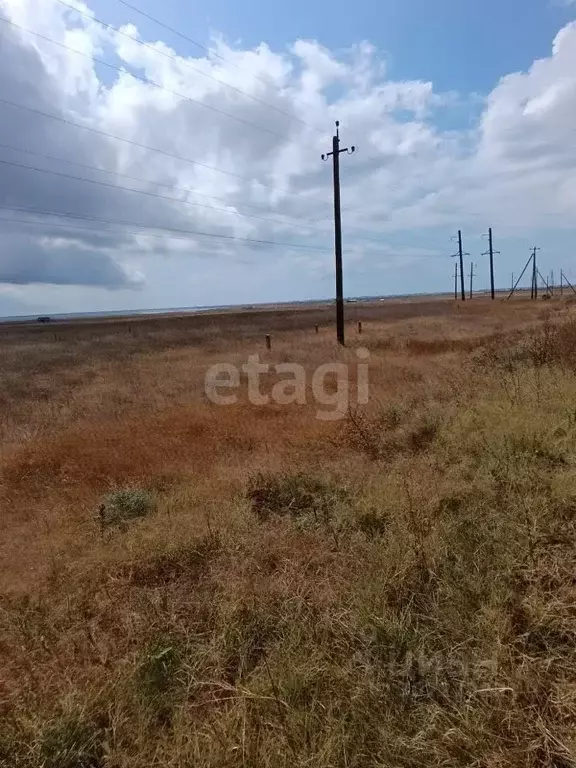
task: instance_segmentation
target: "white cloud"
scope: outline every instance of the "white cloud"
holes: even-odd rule
[[[218,40],[214,45],[221,58],[181,56],[161,40],[145,40],[148,48],[67,10],[53,0],[0,0],[1,15],[81,52],[117,63],[187,98],[182,98],[94,63],[89,59],[3,23],[0,32],[0,97],[199,163],[189,163],[0,104],[0,141],[149,180],[144,184],[0,148],[0,159],[37,166],[229,210],[282,219],[284,214],[314,221],[325,234],[302,224],[294,227],[92,185],[2,165],[0,204],[64,211],[164,228],[196,230],[235,237],[302,243],[331,248],[331,167],[319,155],[329,149],[333,120],[341,120],[344,142],[358,144],[357,156],[343,159],[343,205],[354,210],[345,212],[350,263],[412,263],[435,250],[413,243],[414,232],[432,227],[498,226],[504,235],[523,227],[573,228],[576,199],[576,23],[566,25],[556,37],[549,57],[534,62],[528,71],[505,75],[485,100],[479,122],[472,131],[449,131],[438,127],[437,108],[450,109],[455,95],[438,93],[431,82],[387,80],[385,62],[368,42],[337,53],[309,40],[297,40],[282,54],[262,44],[252,50],[237,50]],[[98,285],[119,288],[151,286],[158,267],[188,254],[188,276],[201,273],[200,259],[215,259],[224,276],[238,262],[274,264],[280,257],[302,272],[306,262],[312,274],[330,264],[330,257],[291,249],[278,250],[201,237],[192,241],[158,238],[102,231],[69,233],[56,226],[26,227],[3,224],[9,246],[0,253],[0,282]],[[394,247],[386,240],[392,235],[406,234],[403,246]],[[128,24],[121,32],[142,40],[137,27]],[[382,236],[384,245],[356,238],[360,232],[372,237]]]

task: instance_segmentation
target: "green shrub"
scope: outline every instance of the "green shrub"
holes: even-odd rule
[[[389,518],[374,510],[367,510],[358,515],[355,520],[355,528],[365,534],[368,538],[372,539],[385,534],[389,526]]]
[[[325,481],[305,473],[289,474],[259,473],[249,479],[246,495],[253,511],[262,522],[273,516],[299,518],[311,518],[315,521],[328,521],[333,517],[335,505],[347,498],[347,493],[343,488],[333,486]]]
[[[125,529],[128,521],[145,517],[153,511],[154,502],[150,493],[142,489],[134,489],[126,488],[108,494],[99,508],[98,516],[102,532],[109,527],[115,525]]]
[[[104,732],[99,726],[79,716],[61,718],[48,724],[41,735],[39,747],[40,765],[44,768],[101,768],[105,765],[104,758]]]
[[[139,681],[141,690],[150,698],[154,699],[167,693],[176,685],[176,677],[180,667],[180,652],[175,642],[156,642],[145,656],[139,668]]]

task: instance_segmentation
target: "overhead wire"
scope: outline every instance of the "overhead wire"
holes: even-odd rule
[[[277,225],[298,227],[302,227],[310,229],[319,229],[316,227],[293,223],[256,215],[199,203],[194,201],[182,200],[148,191],[135,189],[118,185],[103,181],[76,176],[51,169],[35,167],[0,158],[0,164],[12,167],[53,175],[63,178],[87,183],[121,191],[130,192],[168,201],[174,203],[194,206],[216,211],[244,217],[256,219]],[[320,230],[325,234],[330,234],[325,230]]]
[[[136,222],[126,221],[92,216],[88,214],[52,211],[30,207],[5,205],[0,205],[0,210],[6,210],[50,217],[79,219],[100,223],[131,227],[145,231],[125,233],[135,235],[148,234],[146,230],[151,230],[155,232],[161,232],[167,237],[186,235],[188,240],[198,236],[221,239],[249,244],[279,246],[289,248],[320,251],[331,251],[331,249],[319,246],[243,237],[238,236],[168,227],[143,225]],[[123,233],[112,229],[112,233],[122,234]],[[19,223],[29,223],[25,219]],[[98,232],[102,230],[99,229],[90,231]],[[45,222],[37,222],[45,226]]]
[[[260,220],[275,225],[302,228],[320,232],[326,235],[332,234],[331,232],[319,226],[302,221],[294,222],[246,213],[233,209],[219,207],[188,200],[184,200],[144,190],[135,189],[103,181],[81,177],[46,168],[41,168],[0,158],[0,164],[31,171],[54,175],[72,180],[143,195],[164,200],[169,202],[192,206],[252,219]],[[7,148],[54,160],[71,163],[93,171],[99,171],[125,177],[143,183],[155,184],[157,182],[150,180],[105,170],[87,164],[64,160],[51,155],[14,147],[0,143],[0,148]],[[381,242],[366,236],[356,235],[356,238],[374,242]],[[195,191],[177,187],[165,186],[189,193]]]
[[[118,141],[180,161],[184,162],[225,175],[255,184],[274,191],[282,192],[291,196],[295,195],[290,190],[263,182],[257,179],[223,169],[155,147],[123,137],[119,136],[95,127],[81,123],[32,107],[18,103],[0,96],[0,103],[38,115],[61,123],[66,124]],[[325,205],[331,205],[328,201],[313,198]]]
[[[213,50],[202,44],[185,34],[181,31],[176,29],[132,4],[126,0],[118,0],[121,4],[180,38],[206,52],[211,56],[229,64],[239,70],[245,72],[244,68],[240,66],[235,62],[230,59],[225,57]],[[250,76],[268,86],[268,82],[263,78],[250,72]],[[314,128],[321,133],[325,133],[319,128]]]
[[[121,172],[103,168],[47,153],[43,153],[30,149],[4,143],[0,143],[0,149],[8,149],[22,153],[71,165],[77,166],[85,169],[115,176],[176,191],[222,202],[228,205],[234,206],[238,204],[221,197],[207,194],[187,187],[169,184],[155,180],[132,175]],[[256,206],[242,202],[241,207],[263,212],[275,212],[261,206]],[[290,218],[306,221],[305,218],[277,211],[280,215],[284,215]],[[177,198],[166,198],[178,202]]]
[[[182,65],[202,76],[227,87],[255,102],[279,113],[306,126],[323,133],[320,129],[315,127],[298,117],[242,89],[210,74],[195,66],[190,63],[187,58],[173,55],[152,44],[146,42],[133,35],[106,22],[89,13],[86,12],[64,0],[56,0],[61,5],[111,31],[136,43],[141,46],[153,51],[155,53],[176,62],[179,66]]]
[[[126,74],[135,79],[145,84],[166,92],[176,97],[256,129],[285,140],[290,138],[285,134],[281,134],[276,131],[215,107],[192,97],[166,87],[147,77],[133,73],[126,69],[74,48],[36,31],[15,22],[0,15],[0,21],[10,25],[47,42],[81,56],[101,65],[105,66],[122,74]]]

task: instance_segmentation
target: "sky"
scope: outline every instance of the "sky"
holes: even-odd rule
[[[506,287],[518,275],[536,244],[541,274],[563,270],[576,283],[576,3],[565,0],[358,0],[354,4],[294,1],[283,4],[254,0],[129,0],[0,0],[0,315],[182,307],[330,298],[334,291],[332,168],[320,155],[330,150],[335,119],[340,121],[342,147],[357,146],[355,154],[341,154],[345,295],[355,296],[450,290],[453,285],[455,234],[462,229],[468,274],[472,262],[478,289],[489,285],[486,232],[493,227],[497,286]]]

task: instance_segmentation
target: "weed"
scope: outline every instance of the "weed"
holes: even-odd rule
[[[208,568],[220,549],[219,539],[213,535],[209,535],[196,543],[143,558],[134,563],[122,566],[119,570],[119,575],[127,576],[131,584],[141,587],[159,587],[180,581],[184,581],[191,585],[198,581]]]
[[[144,655],[138,669],[138,681],[140,689],[151,699],[156,699],[172,690],[177,683],[177,674],[180,668],[180,661],[181,655],[176,643],[172,638],[166,638],[162,640],[156,640],[152,646]]]
[[[104,768],[105,764],[104,733],[102,727],[81,715],[68,715],[46,723],[40,733],[38,746],[39,764],[44,768]]]
[[[341,487],[337,487],[315,476],[305,473],[290,474],[258,473],[249,479],[245,496],[251,505],[252,510],[262,522],[272,517],[311,518],[315,521],[328,521],[334,516],[335,506],[347,498],[347,492]]]
[[[117,526],[125,530],[127,522],[144,517],[150,514],[154,507],[153,497],[145,490],[139,489],[125,488],[108,494],[99,508],[98,517],[102,533],[110,526]]]
[[[431,413],[414,414],[410,416],[397,406],[391,406],[386,409],[370,415],[358,409],[350,411],[343,428],[342,439],[349,446],[367,455],[373,460],[384,459],[390,460],[402,454],[423,452],[429,448],[438,435],[440,424],[437,416]]]
[[[358,530],[364,533],[367,537],[372,539],[385,534],[389,527],[389,518],[373,509],[370,509],[357,515],[354,520],[354,527]]]

